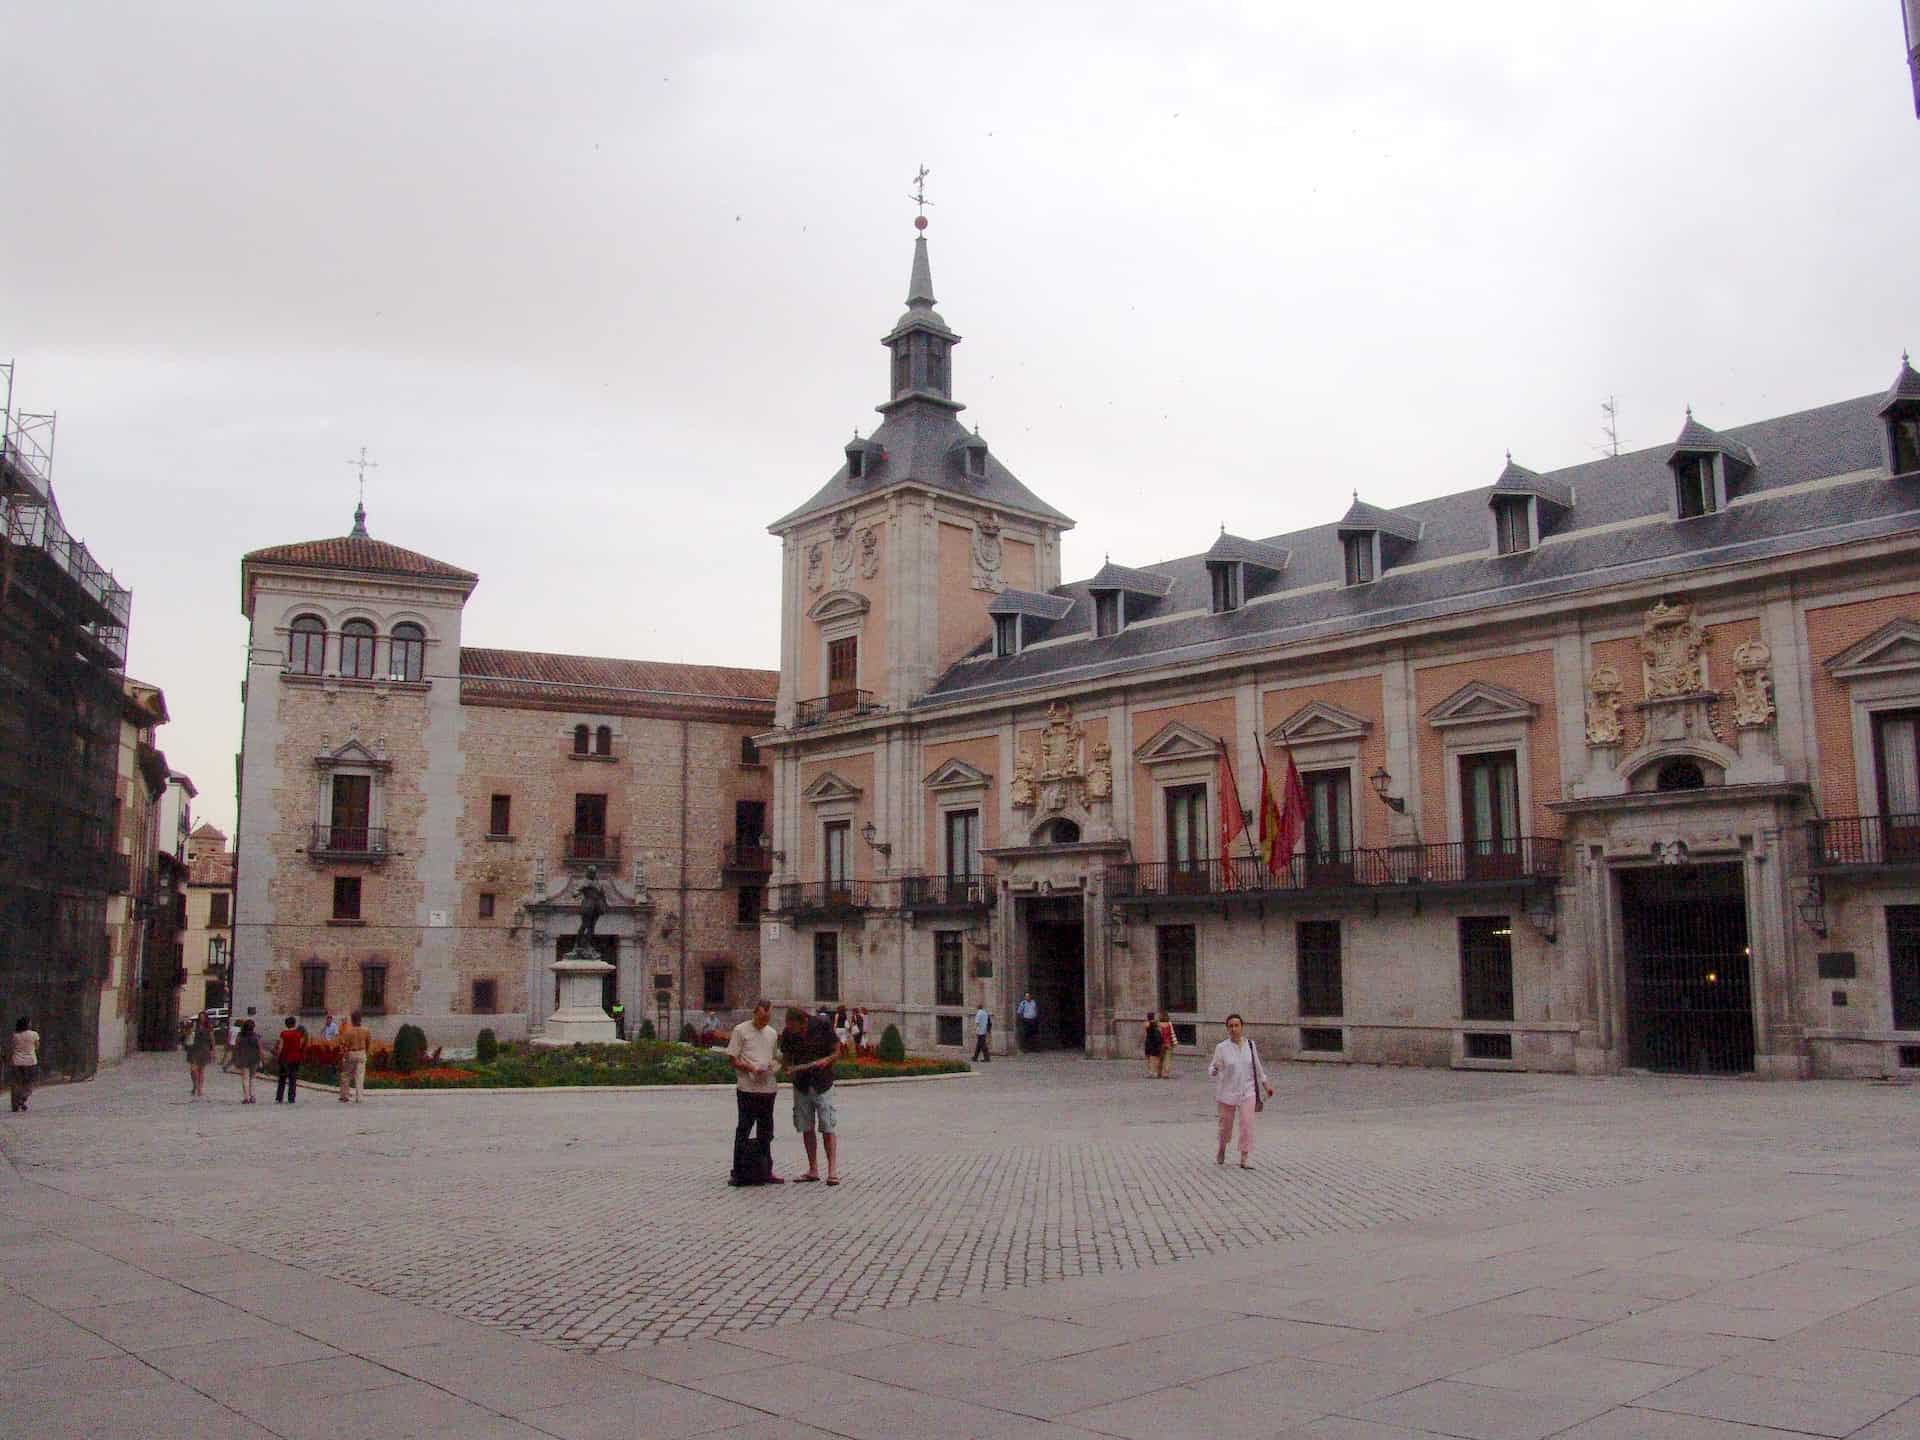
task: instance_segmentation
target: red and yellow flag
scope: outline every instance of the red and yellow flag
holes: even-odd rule
[[[1218,788],[1221,798],[1219,807],[1221,829],[1219,857],[1222,868],[1223,889],[1235,889],[1231,852],[1232,841],[1249,829],[1248,821],[1241,804],[1225,741],[1220,746]]]
[[[1261,794],[1259,804],[1259,848],[1268,873],[1278,877],[1289,866],[1305,826],[1307,802],[1303,784],[1293,758],[1289,750],[1287,768],[1283,781],[1284,800],[1276,800],[1263,752],[1261,759]]]

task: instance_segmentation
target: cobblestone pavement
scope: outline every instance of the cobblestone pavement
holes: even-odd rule
[[[1213,1165],[1211,1097],[1196,1064],[1163,1085],[1127,1066],[1063,1058],[1001,1060],[965,1079],[843,1089],[847,1184],[732,1191],[723,1182],[734,1106],[728,1093],[376,1095],[356,1108],[310,1092],[297,1110],[237,1105],[237,1082],[215,1076],[213,1100],[189,1105],[177,1060],[142,1056],[87,1085],[49,1088],[0,1130],[0,1291],[9,1313],[0,1434],[375,1437],[878,1436],[929,1422],[962,1437],[1311,1436],[1340,1440],[1457,1436],[1757,1440],[1784,1434],[1920,1437],[1920,1089],[1290,1066],[1261,1123],[1254,1171]],[[775,1150],[784,1174],[799,1171],[799,1144],[785,1128]]]

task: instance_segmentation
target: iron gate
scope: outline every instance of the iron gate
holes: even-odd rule
[[[1626,1017],[1629,1066],[1678,1073],[1739,1073],[1753,1070],[1755,1043],[1752,1009],[1751,970],[1743,876],[1738,864],[1623,869],[1619,876],[1626,959]]]

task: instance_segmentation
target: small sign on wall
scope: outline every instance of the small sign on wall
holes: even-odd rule
[[[1818,955],[1818,974],[1821,979],[1855,979],[1857,974],[1856,960],[1854,952],[1823,952]]]
[[[779,921],[765,921],[762,927],[762,937],[764,941],[778,941],[781,936],[781,926]]]
[[[443,928],[449,925],[449,912],[445,910],[429,910],[428,927]]]

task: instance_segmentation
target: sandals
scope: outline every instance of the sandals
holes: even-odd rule
[[[828,1177],[825,1182],[829,1186],[837,1186],[842,1182],[836,1177]]]
[[[805,1174],[795,1178],[793,1183],[797,1184],[806,1183],[819,1183],[820,1177],[816,1174]]]

